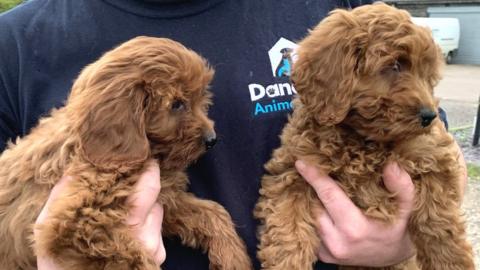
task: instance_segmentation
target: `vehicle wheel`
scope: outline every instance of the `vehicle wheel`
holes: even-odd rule
[[[453,53],[451,51],[449,52],[448,53],[446,57],[446,59],[445,59],[447,64],[451,64],[452,62],[453,57]]]

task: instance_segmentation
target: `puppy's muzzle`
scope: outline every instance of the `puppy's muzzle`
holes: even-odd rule
[[[214,131],[210,131],[210,132],[205,133],[203,138],[204,140],[205,145],[207,150],[213,148],[217,141],[216,134]]]
[[[426,108],[422,108],[419,115],[420,117],[422,127],[426,127],[430,125],[433,120],[437,117],[437,113],[436,112],[431,110],[431,109]]]

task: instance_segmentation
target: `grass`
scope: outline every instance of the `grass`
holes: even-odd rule
[[[470,179],[474,179],[479,180],[480,178],[480,166],[475,164],[469,163],[468,162],[467,167],[468,175]]]
[[[473,128],[473,125],[464,125],[466,126],[453,127],[449,128],[449,131],[452,132],[461,131],[467,129]]]
[[[0,0],[0,13],[1,13],[10,9],[14,7],[24,1],[22,0]]]

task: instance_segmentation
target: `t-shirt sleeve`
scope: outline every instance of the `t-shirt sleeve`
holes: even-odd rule
[[[16,138],[20,133],[20,123],[17,116],[18,109],[15,106],[19,105],[16,101],[18,96],[18,53],[15,36],[12,34],[11,21],[2,14],[0,17],[0,40],[0,153],[4,150],[7,142]]]
[[[7,88],[0,75],[0,153],[5,149],[6,144],[9,140],[13,140],[18,134],[19,136],[17,127],[18,125],[17,121],[10,104],[9,103],[9,96],[7,92],[14,89],[7,89]]]

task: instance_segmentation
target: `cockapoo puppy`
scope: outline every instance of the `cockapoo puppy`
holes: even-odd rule
[[[312,269],[321,240],[316,232],[313,211],[322,207],[314,190],[298,173],[294,164],[297,159],[304,160],[334,178],[352,200],[367,216],[387,223],[394,223],[398,208],[394,196],[383,185],[382,170],[388,162],[395,161],[412,176],[416,192],[414,207],[408,225],[409,234],[417,250],[416,260],[382,269],[474,270],[471,246],[466,242],[465,226],[461,210],[461,181],[465,174],[459,159],[461,153],[437,116],[438,103],[433,95],[433,90],[440,77],[439,70],[443,61],[429,31],[412,23],[407,12],[379,3],[350,10],[335,10],[308,34],[299,46],[291,77],[298,93],[294,103],[294,111],[281,136],[281,146],[266,165],[267,174],[262,179],[261,196],[255,208],[255,214],[260,220],[258,256],[264,269],[291,270]],[[340,267],[346,269],[371,269],[359,267]]]
[[[207,116],[207,109],[210,103],[210,94],[207,89],[214,72],[200,56],[178,43],[168,39],[144,37],[137,37],[117,47],[83,70],[74,84],[66,105],[42,119],[29,135],[10,144],[0,158],[0,269],[16,270],[36,269],[35,253],[52,257],[62,269],[77,270],[123,269],[142,270],[158,270],[152,257],[133,236],[125,222],[130,206],[126,199],[133,191],[134,185],[152,158],[158,160],[161,171],[161,192],[157,201],[164,205],[163,236],[179,236],[185,245],[208,251],[211,269],[252,269],[244,244],[237,234],[230,216],[222,206],[212,201],[198,199],[186,190],[188,182],[184,169],[215,142],[213,123]],[[51,207],[48,218],[38,229],[40,234],[31,243],[33,225],[53,186],[65,174],[74,178]]]

